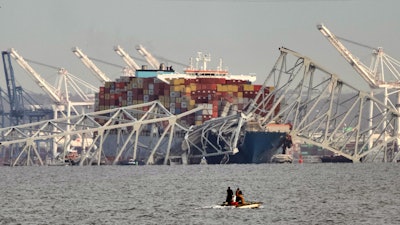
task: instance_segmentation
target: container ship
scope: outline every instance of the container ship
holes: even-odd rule
[[[111,82],[106,82],[99,90],[95,98],[95,110],[97,111],[139,104],[157,100],[173,114],[179,114],[202,105],[203,109],[183,118],[178,122],[185,126],[200,126],[207,121],[233,114],[239,114],[257,94],[263,86],[252,84],[256,79],[255,75],[232,75],[226,69],[222,69],[222,59],[216,70],[207,68],[207,64],[210,60],[210,56],[199,53],[195,61],[195,66],[192,59],[190,65],[181,73],[177,73],[170,67],[161,64],[159,70],[148,69],[144,66],[135,72],[135,76],[123,76]],[[246,131],[240,142],[239,152],[230,156],[228,163],[264,163],[268,162],[281,143],[287,132],[286,128],[275,130],[267,130],[255,129],[253,125],[247,125]],[[227,162],[226,155],[215,155],[207,158],[207,163],[218,163]],[[179,148],[183,139],[183,134],[181,138],[175,138],[175,146]],[[267,87],[262,90],[266,93],[270,92],[274,87]],[[114,141],[111,140],[110,149]],[[145,134],[142,139],[146,139]],[[188,163],[197,163],[193,161]]]

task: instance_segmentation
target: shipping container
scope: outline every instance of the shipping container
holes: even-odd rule
[[[95,109],[100,110],[138,104],[158,100],[173,114],[178,114],[195,108],[199,106],[205,108],[194,115],[187,116],[182,120],[189,125],[200,124],[207,120],[218,117],[227,103],[233,104],[230,109],[230,113],[238,113],[255,97],[262,87],[261,85],[253,85],[249,82],[244,80],[231,80],[223,78],[218,78],[210,76],[206,77],[199,77],[191,79],[177,78],[170,80],[170,84],[167,84],[153,76],[149,76],[156,71],[138,71],[143,76],[131,77],[120,77],[115,81],[109,82],[105,82],[104,86],[99,88],[99,92],[95,96]],[[265,110],[271,109],[272,105],[272,100],[265,105]],[[274,89],[269,87],[261,91],[267,94]]]

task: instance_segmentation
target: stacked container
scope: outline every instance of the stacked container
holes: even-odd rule
[[[193,114],[187,116],[180,121],[189,125],[200,125],[205,121],[221,116],[225,107],[229,107],[229,114],[234,114],[244,110],[245,106],[256,96],[258,91],[261,89],[261,85],[253,85],[249,82],[244,80],[233,80],[222,78],[205,77],[181,78],[171,79],[168,84],[155,77],[148,77],[148,72],[146,77],[121,77],[113,82],[106,82],[105,85],[99,88],[99,93],[96,94],[95,109],[97,111],[139,104],[158,100],[173,114],[179,114],[195,108],[201,105],[204,109]],[[267,94],[271,88],[267,88],[263,91]]]

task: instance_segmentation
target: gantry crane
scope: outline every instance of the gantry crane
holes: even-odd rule
[[[31,122],[34,120],[39,121],[49,116],[52,112],[48,109],[42,108],[36,100],[20,86],[16,86],[16,81],[13,68],[11,61],[11,54],[7,51],[2,51],[3,63],[6,81],[8,94],[4,93],[4,96],[8,96],[7,102],[9,105],[9,112],[5,114],[3,104],[2,105],[2,122],[3,127],[8,125],[15,126],[24,123],[28,121]],[[6,125],[4,120],[6,114],[9,120],[9,124]]]
[[[138,45],[136,48],[137,51],[143,56],[153,69],[159,69],[160,65],[159,61],[150,54],[142,45]]]
[[[51,67],[57,69],[60,78],[57,87],[55,87],[50,84],[45,80],[28,64],[26,60],[17,53],[14,49],[9,49],[10,54],[19,64],[33,79],[37,83],[41,89],[47,93],[54,103],[53,108],[54,113],[53,118],[58,119],[58,113],[61,113],[62,117],[69,118],[72,113],[77,114],[83,113],[87,107],[93,107],[94,103],[94,99],[87,96],[84,91],[80,89],[79,85],[83,85],[89,90],[90,88],[93,92],[97,90],[97,88],[67,72],[68,71],[62,68]],[[82,98],[82,102],[74,101],[70,101],[70,89],[75,92],[78,96]],[[53,154],[56,155],[56,149],[53,149]]]
[[[6,113],[4,109],[4,101],[7,101],[8,103],[8,99],[6,99],[7,94],[3,91],[1,87],[0,88],[0,115],[1,117],[0,122],[0,126],[2,127],[6,127],[5,122],[5,118],[9,115],[7,114]]]
[[[24,114],[24,106],[22,93],[22,89],[21,87],[17,87],[15,83],[14,71],[12,66],[10,53],[6,51],[2,51],[2,56],[5,75],[8,95],[10,107],[10,124],[14,126],[20,124],[20,121],[23,120]]]
[[[62,113],[63,116],[69,116],[72,111],[77,114],[81,113],[74,106],[93,106],[94,100],[86,95],[84,91],[82,91],[79,85],[83,85],[89,90],[93,91],[93,92],[97,90],[97,88],[90,84],[69,73],[64,68],[60,68],[52,67],[57,69],[59,74],[62,79],[59,79],[57,88],[50,84],[37,73],[27,62],[24,58],[19,55],[15,49],[11,48],[9,51],[10,54],[18,63],[31,77],[38,85],[52,100],[54,104],[54,118],[57,118],[58,112]],[[70,93],[69,87],[82,99],[82,102],[69,101]],[[64,114],[65,108],[67,112],[67,115]]]
[[[140,67],[132,58],[131,58],[129,54],[124,51],[119,45],[118,45],[114,47],[114,51],[120,56],[121,56],[124,61],[126,62],[129,67],[130,70],[135,71],[141,68]]]
[[[57,111],[61,111],[64,109],[61,106],[65,105],[68,100],[68,96],[64,96],[50,84],[44,79],[26,62],[24,58],[19,55],[15,49],[11,48],[9,51],[10,54],[17,62],[27,73],[31,75],[31,77],[40,88],[52,99],[55,106],[54,110],[55,112],[55,117],[53,118],[57,118]]]
[[[15,49],[11,48],[9,51],[10,54],[17,62],[27,73],[31,75],[31,77],[37,84],[52,100],[54,104],[52,107],[53,107],[53,118],[57,118],[59,112],[65,116],[63,117],[69,117],[70,115],[70,107],[68,107],[68,111],[66,116],[64,113],[65,105],[70,106],[68,102],[68,96],[64,96],[51,85],[44,79],[28,64],[24,58],[19,55]],[[53,155],[56,155],[57,149],[56,150],[55,140],[53,140]]]
[[[400,67],[400,62],[397,60],[384,53],[383,48],[379,47],[377,48],[373,48],[373,58],[369,67],[364,64],[347,49],[331,31],[326,28],[322,23],[316,26],[318,29],[338,51],[362,77],[368,83],[371,88],[381,88],[396,89],[400,88],[399,82],[400,80],[400,73],[397,67]],[[392,77],[385,77],[384,70],[383,66],[387,66],[390,72]]]
[[[93,73],[97,77],[100,82],[104,83],[112,80],[103,72],[90,60],[88,56],[83,53],[82,50],[77,47],[73,47],[75,48],[72,48],[72,52],[86,65]]]
[[[318,24],[317,28],[346,60],[356,71],[369,85],[371,89],[371,93],[373,96],[375,92],[383,90],[384,94],[383,102],[393,108],[400,112],[400,62],[392,57],[384,53],[383,48],[380,47],[376,48],[372,48],[372,59],[369,67],[364,64],[355,56],[340,42],[339,38],[332,33],[327,27],[322,24]],[[391,103],[390,95],[394,94],[397,95],[397,103]],[[400,139],[400,121],[398,118],[396,127],[398,136]],[[370,117],[373,113],[374,107],[371,103],[370,108]],[[370,121],[370,126],[372,126],[372,118]],[[384,122],[383,129],[385,129],[386,125]],[[385,70],[389,72],[389,74],[385,74]],[[387,159],[385,155],[384,160]]]

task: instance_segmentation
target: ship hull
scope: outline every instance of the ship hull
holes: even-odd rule
[[[273,132],[251,131],[246,131],[243,142],[239,147],[239,152],[233,155],[226,155],[207,157],[207,162],[210,164],[249,164],[255,164],[270,163],[273,155],[277,153],[277,151],[282,144],[285,138],[286,134],[285,132]]]
[[[343,156],[323,156],[320,158],[322,163],[352,163],[353,161]]]

